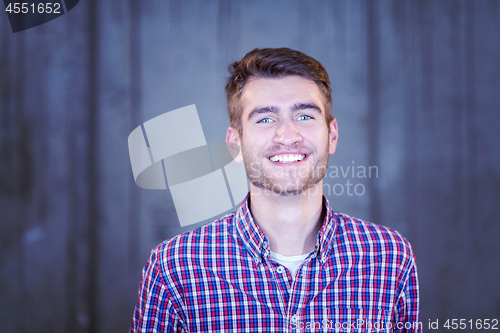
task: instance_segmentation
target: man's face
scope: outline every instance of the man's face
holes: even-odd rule
[[[247,174],[253,186],[261,189],[268,190],[281,195],[296,195],[301,193],[322,180],[328,164],[328,155],[335,152],[337,140],[337,127],[335,119],[330,124],[326,124],[324,98],[317,84],[312,81],[299,76],[288,76],[280,79],[260,78],[254,78],[246,83],[240,102],[242,107],[242,134],[240,138],[236,130],[229,128],[227,137],[227,141],[237,143],[240,147]]]

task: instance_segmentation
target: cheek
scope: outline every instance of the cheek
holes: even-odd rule
[[[318,150],[320,150],[322,146],[323,147],[328,146],[329,140],[329,136],[327,132],[323,133],[323,131],[319,131],[318,130],[314,131],[307,131],[309,132],[303,134],[302,136],[305,140],[307,142],[311,145],[313,145]]]
[[[253,137],[244,135],[243,133],[242,141],[241,139],[242,147],[242,153],[248,156],[252,156],[255,152],[256,149],[255,149],[257,145]]]
[[[266,146],[269,142],[272,142],[273,137],[271,131],[263,130],[252,130],[254,131],[249,131],[248,130],[247,135],[243,134],[243,141],[248,150],[259,150]]]

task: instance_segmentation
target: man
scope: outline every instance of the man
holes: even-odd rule
[[[305,54],[285,48],[275,49],[255,49],[230,67],[231,76],[225,87],[231,123],[225,140],[241,148],[235,161],[244,163],[250,183],[250,192],[238,211],[212,223],[164,242],[155,248],[143,272],[139,296],[130,332],[212,332],[216,331],[239,332],[301,332],[322,331],[355,332],[421,332],[417,275],[412,247],[400,234],[388,228],[359,220],[333,211],[328,201],[322,194],[322,179],[327,168],[328,156],[335,152],[338,136],[337,124],[331,113],[331,92],[328,75],[320,63]]]

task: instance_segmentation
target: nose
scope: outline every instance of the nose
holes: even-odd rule
[[[300,131],[296,124],[295,124],[293,120],[289,119],[285,119],[281,125],[278,128],[275,135],[274,142],[282,144],[288,146],[292,146],[292,145],[302,141],[302,136],[300,135]]]

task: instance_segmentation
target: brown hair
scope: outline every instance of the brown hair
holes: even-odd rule
[[[258,49],[256,48],[248,53],[239,61],[233,63],[228,68],[230,74],[225,89],[228,109],[231,125],[234,128],[241,134],[242,128],[242,112],[239,102],[245,85],[249,79],[253,77],[268,78],[278,78],[295,75],[300,76],[313,81],[317,84],[324,95],[326,108],[325,114],[328,130],[330,121],[333,120],[332,111],[331,91],[329,77],[324,67],[316,60],[304,53],[287,48],[272,48]]]

